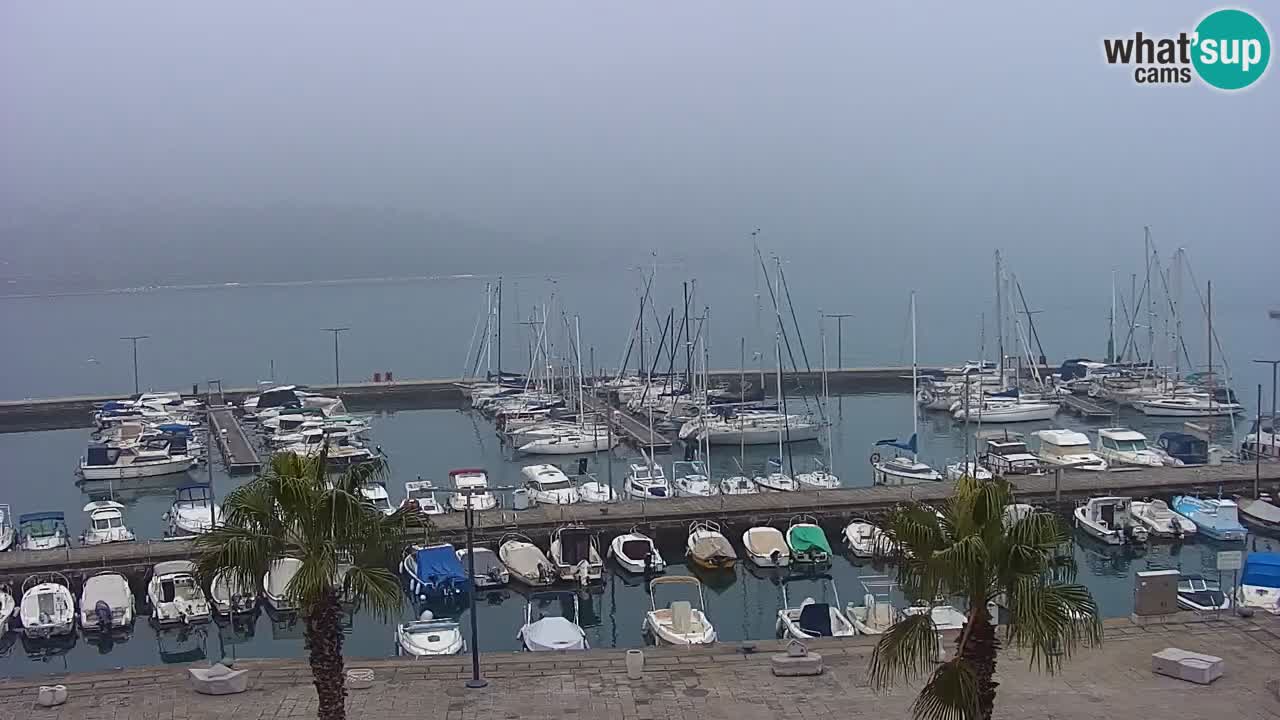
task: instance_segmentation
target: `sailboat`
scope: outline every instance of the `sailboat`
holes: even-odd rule
[[[797,490],[797,484],[794,478],[789,474],[782,472],[783,452],[783,447],[789,428],[784,412],[784,422],[777,427],[778,456],[769,458],[765,474],[754,477],[754,481],[761,490],[768,491],[788,492]],[[777,366],[776,387],[780,405],[784,402],[782,382],[781,340],[780,333],[776,337]]]
[[[916,484],[929,481],[940,481],[944,478],[941,473],[918,460],[918,411],[915,399],[918,393],[919,374],[916,340],[916,303],[914,290],[910,296],[910,311],[912,334],[912,391],[909,404],[912,413],[913,429],[910,439],[905,443],[895,438],[878,441],[875,445],[893,448],[910,452],[910,457],[898,455],[886,460],[880,458],[879,453],[872,453],[873,483],[877,485],[899,485]]]

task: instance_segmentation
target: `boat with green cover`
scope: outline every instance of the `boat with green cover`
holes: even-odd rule
[[[792,563],[826,564],[830,562],[832,550],[823,530],[817,523],[815,517],[808,515],[801,515],[793,518],[787,533],[787,543],[791,551]]]

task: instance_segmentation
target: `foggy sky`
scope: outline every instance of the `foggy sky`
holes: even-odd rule
[[[762,2],[276,2],[175,3],[115,0],[107,3],[10,2],[0,5],[0,198],[6,275],[55,265],[64,246],[143,257],[166,243],[182,251],[184,218],[229,217],[352,213],[355,235],[367,215],[401,217],[396,248],[425,226],[426,245],[465,249],[474,237],[495,248],[637,248],[694,254],[741,248],[751,227],[767,227],[773,244],[787,253],[825,252],[838,259],[964,256],[1000,245],[1036,258],[1070,243],[1087,262],[1106,259],[1118,243],[1140,243],[1142,224],[1154,224],[1168,245],[1198,248],[1208,263],[1251,255],[1278,246],[1275,195],[1280,82],[1274,67],[1252,90],[1227,95],[1200,85],[1139,87],[1128,70],[1103,63],[1102,37],[1188,31],[1214,4],[1177,2],[1107,4]],[[232,247],[262,241],[218,229]],[[383,235],[373,230],[360,242],[377,247]]]

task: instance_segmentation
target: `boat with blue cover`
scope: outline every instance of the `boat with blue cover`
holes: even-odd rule
[[[454,546],[446,543],[422,547],[415,547],[401,562],[401,573],[410,596],[419,600],[450,600],[461,596],[470,591],[471,583],[457,556]]]
[[[1193,521],[1200,533],[1213,539],[1231,541],[1244,540],[1248,532],[1239,521],[1237,504],[1232,500],[1223,498],[1201,498],[1190,496],[1176,496],[1173,501],[1173,510]]]
[[[1237,607],[1264,611],[1274,614],[1280,614],[1280,552],[1252,552],[1246,556],[1239,585],[1236,592]]]

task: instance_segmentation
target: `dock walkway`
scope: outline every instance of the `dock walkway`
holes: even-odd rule
[[[1088,419],[1106,419],[1114,414],[1114,410],[1106,405],[1086,396],[1070,395],[1061,399],[1064,407],[1075,414]]]
[[[624,441],[637,448],[655,452],[668,452],[673,444],[673,439],[656,430],[651,430],[647,422],[637,417],[626,410],[614,407],[607,401],[597,398],[585,398],[586,405],[592,410],[610,418],[615,431],[619,433]]]
[[[230,407],[209,408],[208,414],[210,435],[215,438],[229,474],[253,473],[261,467],[259,456]]]

